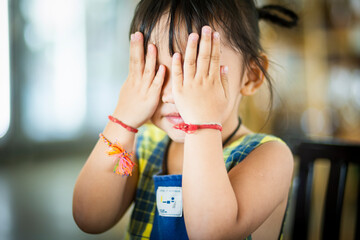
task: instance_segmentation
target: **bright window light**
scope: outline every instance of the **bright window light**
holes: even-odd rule
[[[0,0],[0,61],[0,138],[4,137],[7,132],[9,128],[10,122],[10,75],[9,52],[9,39],[8,16],[8,0]]]
[[[22,9],[23,13],[27,19],[24,34],[25,42],[32,55],[27,64],[27,77],[26,94],[24,103],[25,109],[25,117],[22,122],[23,127],[27,135],[31,138],[40,141],[73,139],[81,130],[82,125],[85,119],[86,107],[86,44],[85,21],[85,5],[84,0],[75,1],[71,0],[26,0]]]

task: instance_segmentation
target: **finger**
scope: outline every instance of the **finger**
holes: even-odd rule
[[[208,74],[210,60],[211,48],[211,28],[208,26],[204,26],[202,29],[202,33],[200,43],[199,51],[199,55],[197,59],[197,66],[196,75],[207,76]],[[200,79],[202,78],[197,78]]]
[[[195,75],[196,71],[196,66],[197,48],[197,44],[199,37],[197,33],[191,33],[189,36],[185,54],[184,63],[184,77],[187,79],[193,79]]]
[[[130,45],[130,72],[134,74],[135,75],[140,75],[143,73],[144,67],[144,55],[143,38],[142,33],[138,32],[136,32],[133,36]]]
[[[160,65],[158,70],[153,81],[152,82],[151,87],[150,85],[150,90],[154,91],[156,94],[160,94],[160,92],[162,88],[163,82],[164,82],[166,69],[164,65]]]
[[[225,97],[228,98],[229,93],[229,89],[228,72],[228,66],[221,66],[221,81],[224,91]]]
[[[173,88],[178,89],[182,86],[183,82],[182,64],[181,59],[181,55],[180,53],[176,53],[173,55],[172,62],[172,74],[171,72],[172,78],[172,83]]]
[[[135,33],[131,34],[130,39],[130,49],[129,56],[130,54],[129,65],[129,71],[130,73],[134,71],[133,68],[134,70],[133,58],[135,45],[134,41],[135,43],[135,34],[133,34]]]
[[[156,64],[156,55],[157,53],[156,48],[153,44],[149,44],[148,47],[145,64],[145,67],[143,75],[144,84],[148,84],[146,85],[149,86],[154,78],[156,72],[155,68]]]
[[[219,76],[220,68],[220,36],[218,32],[214,32],[216,33],[213,33],[213,37],[211,53],[210,65],[209,70],[209,74],[210,78],[208,78],[214,80],[218,79],[220,80],[218,76]]]

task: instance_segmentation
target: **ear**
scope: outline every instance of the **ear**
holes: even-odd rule
[[[256,64],[254,60],[251,60],[250,63],[249,69],[246,70],[246,73],[244,78],[244,82],[242,85],[240,92],[243,96],[248,96],[252,95],[260,88],[264,81],[265,76],[258,65]],[[262,54],[259,59],[263,69],[267,72],[268,66],[268,58],[264,55]]]

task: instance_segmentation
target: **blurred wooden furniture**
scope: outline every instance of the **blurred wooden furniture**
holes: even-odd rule
[[[331,164],[326,193],[323,212],[322,227],[322,239],[339,239],[340,233],[340,228],[342,209],[347,172],[349,163],[353,163],[360,166],[360,145],[352,144],[336,143],[302,142],[295,150],[295,154],[299,156],[300,163],[297,186],[295,190],[296,203],[295,208],[295,212],[292,235],[292,240],[304,240],[308,238],[309,222],[312,186],[313,182],[313,171],[315,159],[329,159]],[[360,223],[359,219],[360,211],[360,184],[358,179],[357,205],[355,239],[360,239]]]

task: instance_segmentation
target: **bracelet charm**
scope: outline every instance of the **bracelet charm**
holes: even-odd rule
[[[116,174],[124,176],[132,176],[133,166],[134,168],[135,164],[130,158],[133,154],[133,152],[129,153],[116,141],[115,143],[111,143],[101,132],[99,136],[109,147],[109,151],[108,149],[107,154],[110,156],[115,156],[114,161],[115,165],[113,171]]]

